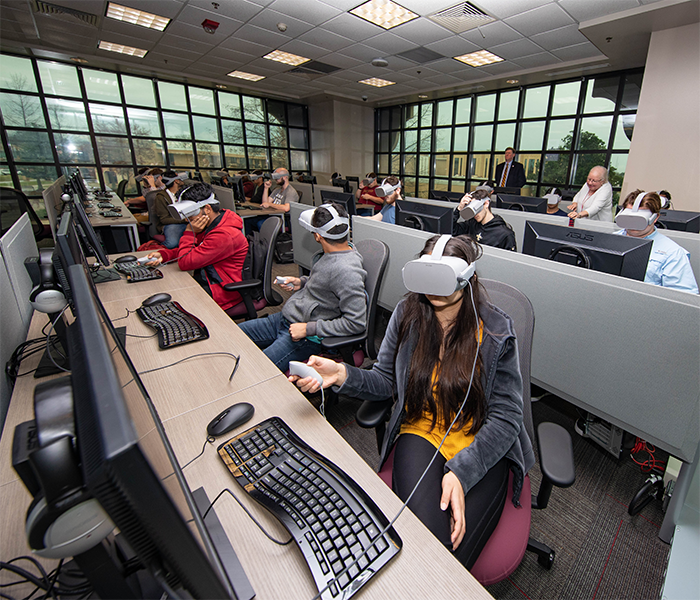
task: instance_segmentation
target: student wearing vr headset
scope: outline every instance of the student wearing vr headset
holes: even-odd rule
[[[402,184],[399,178],[395,176],[389,176],[383,180],[381,184],[375,187],[374,192],[379,199],[383,201],[383,205],[380,211],[368,218],[388,223],[395,224],[395,201],[402,198]]]
[[[186,228],[180,240],[178,248],[151,252],[148,256],[151,260],[150,265],[156,266],[165,261],[178,260],[178,267],[184,271],[194,270],[193,276],[212,297],[223,310],[227,311],[243,300],[238,292],[230,292],[223,289],[225,284],[241,281],[243,264],[248,251],[248,242],[242,231],[243,225],[242,219],[235,212],[221,208],[211,186],[205,183],[197,183],[182,192],[180,202],[171,206],[171,211],[186,217]]]
[[[185,187],[184,176],[170,170],[162,174],[161,179],[165,185],[165,189],[158,191],[155,196],[154,205],[157,220],[156,225],[158,233],[164,235],[165,239],[163,245],[169,249],[177,248],[180,239],[187,225],[186,221],[173,217],[168,210],[168,206],[179,201],[179,194],[183,187]]]
[[[287,371],[291,360],[304,361],[315,353],[322,352],[321,339],[325,337],[354,335],[363,332],[366,327],[366,299],[365,284],[366,272],[362,266],[362,257],[348,244],[349,222],[346,210],[338,204],[330,203],[302,212],[299,218],[299,223],[314,234],[314,238],[322,247],[323,255],[313,266],[309,275],[300,278],[287,277],[282,285],[296,292],[285,303],[281,312],[272,314],[265,318],[247,321],[239,325],[241,330],[248,335],[283,372]]]
[[[547,192],[543,197],[547,199],[547,214],[558,216],[568,216],[568,213],[560,209],[559,206],[562,196],[560,188],[550,188]]]
[[[299,197],[297,191],[290,185],[289,178],[289,172],[284,168],[278,168],[273,171],[272,180],[265,180],[263,184],[262,205],[265,208],[274,208],[288,213],[290,209],[289,202],[298,202]],[[271,189],[273,180],[277,184],[277,188],[273,192]]]
[[[633,237],[651,239],[653,243],[644,280],[645,282],[660,286],[698,294],[698,287],[689,260],[690,253],[670,239],[658,231],[655,225],[661,210],[661,201],[658,193],[636,190],[629,194],[622,204],[623,209],[617,215],[615,221],[622,230],[616,233]]]
[[[379,185],[376,173],[371,172],[366,174],[365,178],[360,182],[360,186],[356,193],[356,200],[363,203],[373,205],[376,213],[383,205],[382,199],[377,196],[376,189]]]
[[[497,523],[506,500],[517,505],[531,498],[519,498],[525,474],[534,463],[534,454],[523,423],[522,384],[514,325],[508,316],[486,301],[474,267],[482,251],[479,245],[467,236],[452,237],[446,235],[429,238],[419,258],[404,265],[403,280],[410,293],[396,306],[380,349],[377,363],[368,371],[314,356],[308,362],[323,378],[323,387],[335,386],[340,393],[365,400],[396,399],[381,450],[381,465],[393,451],[393,489],[405,502],[427,467],[425,476],[407,505],[468,569],[473,565]],[[290,378],[304,391],[315,391],[320,387],[314,377]],[[509,471],[513,471],[513,497],[506,499]]]
[[[508,223],[499,215],[494,215],[490,209],[490,195],[493,190],[488,184],[481,184],[471,193],[465,194],[453,214],[453,235],[469,235],[479,243],[509,250],[516,251],[516,240],[514,231]],[[465,220],[459,222],[460,217]]]

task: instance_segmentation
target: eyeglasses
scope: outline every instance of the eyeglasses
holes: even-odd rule
[[[587,178],[587,182],[602,182],[603,180],[601,179]]]

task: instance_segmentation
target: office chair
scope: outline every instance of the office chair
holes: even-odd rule
[[[156,191],[151,191],[144,194],[146,202],[148,214],[148,234],[150,238],[162,244],[165,242],[165,235],[158,233],[156,224],[158,220],[155,208],[155,199]]]
[[[125,192],[128,181],[129,180],[125,179],[119,182],[117,188],[116,193],[122,202],[125,200]]]
[[[531,411],[530,380],[531,350],[534,327],[534,310],[528,298],[514,287],[493,280],[481,279],[490,301],[509,315],[513,321],[517,335],[521,372],[523,380],[523,419],[526,430],[539,457],[542,480],[537,496],[531,496],[531,503],[525,502],[532,491],[529,476],[525,477],[521,497],[521,509],[512,505],[512,473],[509,474],[507,498],[499,522],[471,570],[472,575],[483,585],[491,585],[506,578],[520,565],[526,549],[537,553],[539,563],[547,569],[551,568],[555,555],[554,550],[528,536],[530,532],[531,509],[546,509],[553,486],[568,487],[574,483],[575,477],[572,440],[569,433],[562,427],[553,423],[540,423],[535,437]],[[391,408],[391,401],[377,403],[364,402],[355,416],[359,425],[365,427],[383,427]],[[391,487],[392,456],[380,470],[379,476]],[[371,412],[369,404],[381,405]],[[383,405],[386,414],[380,412]]]
[[[0,235],[4,235],[19,218],[22,214],[27,213],[30,219],[35,239],[39,240],[51,237],[50,226],[45,226],[33,208],[30,202],[25,194],[19,190],[10,188],[0,187]]]
[[[284,300],[272,287],[272,271],[274,251],[277,237],[283,225],[283,219],[279,217],[269,217],[263,223],[260,229],[260,236],[266,246],[266,255],[262,279],[250,279],[226,284],[222,287],[227,291],[239,291],[244,301],[226,311],[234,319],[243,317],[247,320],[257,318],[257,311],[261,310],[267,306],[279,306]],[[254,293],[262,291],[262,297],[258,301],[254,297]]]

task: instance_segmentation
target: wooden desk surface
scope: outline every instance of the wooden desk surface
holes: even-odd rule
[[[126,206],[116,194],[113,194],[111,198],[96,200],[98,199],[91,199],[92,208],[86,209],[88,216],[93,227],[128,226],[137,226],[138,222]],[[102,210],[116,210],[121,208],[122,217],[103,217],[98,213]],[[98,202],[111,202],[116,207],[113,209],[101,209],[97,207]]]
[[[236,212],[241,218],[267,216],[284,216],[285,211],[272,208],[263,208],[260,204],[252,203],[245,203],[236,208]]]

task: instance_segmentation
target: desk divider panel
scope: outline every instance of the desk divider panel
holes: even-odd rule
[[[233,189],[224,186],[212,185],[212,188],[215,194],[215,195],[221,206],[223,208],[236,212],[234,196]]]
[[[29,257],[33,257],[39,255],[30,220],[26,212],[6,233],[0,240],[0,252],[7,267],[11,288],[14,293],[21,315],[21,319],[26,332],[28,330],[33,311],[29,299],[32,286],[31,279],[24,265],[24,260]]]
[[[322,190],[336,192],[342,192],[343,190],[342,188],[330,185],[314,185],[314,205],[319,207],[322,203],[322,198],[320,193]]]
[[[305,204],[309,206],[314,206],[313,195],[313,188],[311,184],[293,181],[291,184],[296,191],[301,194],[301,198],[300,203]]]
[[[294,202],[291,202],[289,214],[293,244],[294,262],[304,268],[310,270],[312,265],[312,256],[321,249],[320,245],[314,240],[313,233],[303,228],[299,223],[299,215],[304,211],[310,208],[308,205]]]
[[[62,176],[42,191],[42,195],[52,233],[55,237],[57,218],[62,206],[62,201],[61,197],[63,193],[63,188],[66,182],[65,176]]]

